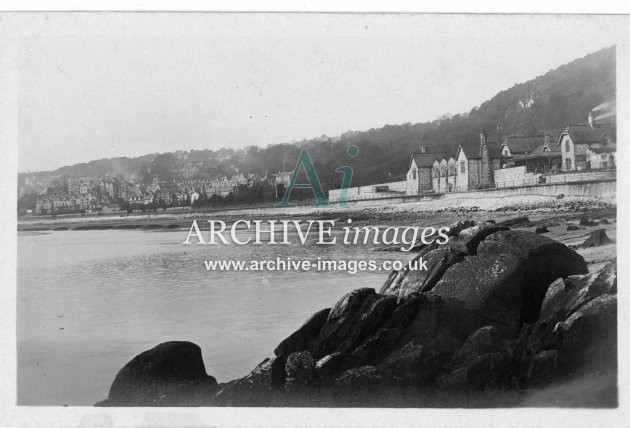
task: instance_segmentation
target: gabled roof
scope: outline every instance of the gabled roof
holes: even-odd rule
[[[480,143],[476,142],[474,143],[468,143],[460,145],[458,149],[456,157],[459,155],[460,150],[463,150],[465,155],[469,159],[481,159],[480,147]],[[501,151],[496,142],[491,142],[486,142],[488,153],[490,159],[496,159],[501,157]]]
[[[495,142],[488,142],[487,145],[489,157],[491,159],[497,159],[501,157],[501,149],[499,145]]]
[[[597,154],[608,153],[612,153],[616,152],[616,144],[610,144],[604,147],[593,147],[588,149],[592,151]]]
[[[545,148],[544,144],[537,147],[532,151],[532,154],[537,154],[550,153],[555,156],[559,156],[561,154],[561,150],[560,147],[552,142],[550,142],[548,146],[550,150],[546,151],[543,149]]]
[[[418,168],[431,168],[435,160],[441,161],[442,157],[448,159],[451,155],[445,152],[441,152],[439,153],[416,153],[412,154],[412,160],[414,160]],[[411,167],[411,159],[410,161],[409,167]]]
[[[574,144],[584,144],[599,143],[603,140],[609,139],[611,142],[616,143],[616,125],[612,124],[608,124],[604,125],[600,125],[592,128],[588,125],[569,125],[560,136],[568,134]],[[560,142],[560,138],[558,138],[558,145]]]
[[[545,142],[545,138],[544,135],[535,135],[533,136],[508,136],[503,139],[502,146],[507,145],[512,156],[530,154],[535,152],[538,147],[541,153]],[[551,134],[549,137],[549,145],[550,149],[557,137],[556,135]]]

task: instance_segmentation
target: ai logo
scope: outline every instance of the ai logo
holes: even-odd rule
[[[330,208],[334,206],[329,203],[326,197],[309,153],[307,148],[303,148],[291,176],[290,182],[286,190],[282,201],[274,206],[277,208],[285,208],[296,207],[296,205],[289,202],[290,195],[293,189],[312,189],[312,190],[318,202],[311,207],[322,208]],[[341,189],[338,202],[338,206],[342,208],[348,208],[351,206],[347,201],[347,195],[352,179],[353,171],[350,166],[341,166],[334,171],[343,174]],[[296,183],[298,174],[301,168],[303,168],[308,179],[308,183]],[[355,157],[359,154],[359,148],[355,145],[350,145],[347,149],[348,156]]]

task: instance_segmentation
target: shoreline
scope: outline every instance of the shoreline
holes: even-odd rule
[[[337,208],[329,209],[302,207],[286,209],[264,208],[252,208],[167,213],[104,215],[83,217],[18,219],[17,232],[33,232],[75,230],[173,230],[190,227],[192,220],[215,218],[224,220],[230,223],[240,219],[287,219],[308,217],[327,220],[352,218],[355,223],[386,224],[406,224],[437,217],[461,218],[473,214],[505,219],[523,214],[550,215],[564,215],[578,218],[583,215],[601,213],[608,216],[616,216],[616,205],[605,200],[588,196],[559,198],[554,196],[511,196],[511,197],[476,199],[455,202],[449,201],[434,201],[412,202],[391,205],[376,201],[370,205],[358,205],[345,209]]]
[[[394,270],[382,288],[357,288],[341,297],[333,307],[319,310],[275,347],[273,355],[264,360],[245,376],[221,383],[204,367],[201,347],[190,341],[167,341],[137,355],[118,371],[106,398],[95,406],[366,407],[500,407],[541,406],[551,393],[560,396],[554,405],[566,407],[616,407],[617,360],[608,353],[616,347],[616,213],[613,209],[608,216],[588,217],[576,212],[558,215],[531,212],[533,221],[519,213],[508,213],[509,221],[473,221],[461,218],[452,228],[454,238],[443,248],[427,245],[415,257],[426,256],[431,267],[425,274]],[[586,237],[596,235],[599,228],[610,236],[591,246],[583,244]],[[592,396],[582,397],[584,387],[596,389]],[[486,211],[474,211],[473,216],[487,215]]]

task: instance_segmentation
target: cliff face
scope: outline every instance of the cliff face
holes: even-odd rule
[[[554,404],[616,406],[617,338],[617,273],[613,262],[589,276],[584,259],[573,250],[553,240],[531,232],[508,229],[507,225],[467,223],[454,225],[450,242],[441,246],[427,245],[416,255],[427,261],[428,271],[392,272],[380,292],[370,288],[359,288],[343,296],[332,308],[320,310],[275,348],[275,357],[265,359],[246,377],[218,385],[205,371],[198,346],[184,342],[167,342],[135,358],[119,372],[110,391],[109,398],[98,405],[133,406],[187,405],[193,406],[385,406],[389,407],[508,406],[519,404],[528,391],[579,379],[588,374],[600,388],[584,400]]]

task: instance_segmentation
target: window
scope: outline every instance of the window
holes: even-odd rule
[[[461,173],[465,173],[466,171],[465,162],[463,159],[460,163],[461,167]]]
[[[565,152],[570,152],[570,145],[568,140],[566,141],[565,142]]]
[[[439,171],[437,167],[434,167],[433,170],[433,178],[438,178],[438,175]]]
[[[571,170],[572,168],[572,164],[571,159],[566,159],[566,170]]]
[[[416,180],[417,178],[417,173],[416,169],[413,169],[412,172],[413,180]]]

